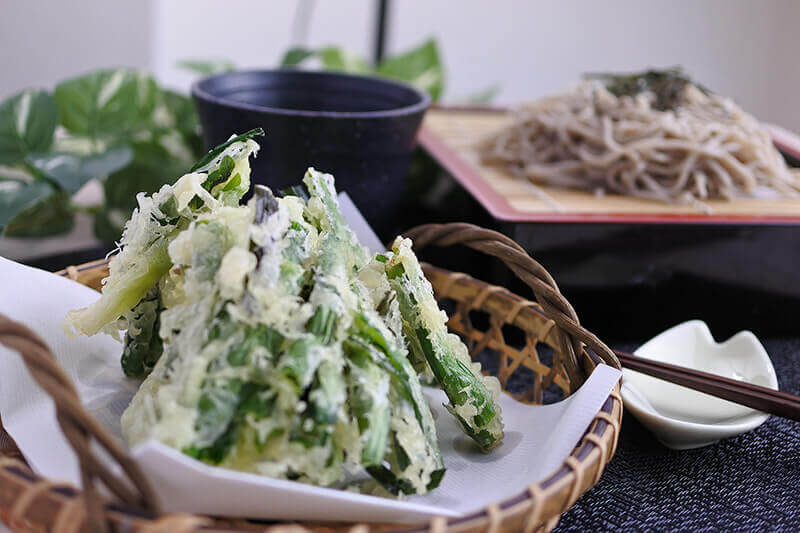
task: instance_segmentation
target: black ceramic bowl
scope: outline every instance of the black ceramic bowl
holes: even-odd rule
[[[389,233],[403,227],[400,210],[407,179],[408,166],[421,120],[431,101],[428,95],[408,85],[384,79],[335,73],[286,69],[270,71],[241,71],[208,77],[196,83],[192,90],[202,125],[205,144],[210,148],[228,139],[231,134],[243,132],[255,127],[263,127],[267,136],[256,138],[262,149],[253,163],[254,182],[264,184],[276,191],[299,183],[308,166],[334,174],[338,189],[348,193],[382,238],[390,238]]]

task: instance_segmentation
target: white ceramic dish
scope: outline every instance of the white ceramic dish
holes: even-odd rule
[[[621,391],[625,407],[665,445],[674,449],[687,449],[705,446],[758,427],[768,418],[767,414],[624,368]],[[715,342],[708,327],[703,321],[693,320],[678,325],[654,337],[635,352],[638,356],[691,368],[776,389],[778,385],[774,369],[765,349],[755,335],[749,331],[742,331],[721,343]]]

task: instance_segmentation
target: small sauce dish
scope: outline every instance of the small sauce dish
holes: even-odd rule
[[[622,394],[624,406],[666,446],[673,449],[689,449],[710,445],[721,439],[733,436],[758,427],[768,418],[768,414],[633,371],[623,368]],[[741,331],[722,343],[715,342],[707,325],[701,320],[692,320],[678,325],[658,335],[640,347],[635,354],[641,357],[686,367],[778,390],[777,378],[771,360],[757,337],[751,331]]]

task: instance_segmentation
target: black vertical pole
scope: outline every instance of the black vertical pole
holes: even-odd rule
[[[373,63],[376,67],[384,57],[385,46],[390,5],[390,0],[378,0],[378,5],[376,22],[375,27]]]

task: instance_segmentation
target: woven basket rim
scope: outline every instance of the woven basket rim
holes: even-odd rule
[[[514,496],[488,506],[467,516],[428,523],[399,524],[391,531],[404,531],[413,532],[427,530],[437,524],[459,531],[469,531],[503,521],[505,512],[515,516],[521,512],[529,514],[526,523],[533,523],[534,517],[540,522],[551,527],[555,525],[559,516],[573,505],[582,494],[598,482],[605,466],[610,460],[616,450],[622,413],[622,402],[618,382],[568,458],[555,471],[534,482],[526,489]],[[47,497],[62,501],[54,503],[61,506],[64,500],[80,497],[82,492],[73,486],[56,485],[36,474],[22,461],[0,455],[0,487],[4,479],[2,474],[14,476],[24,484],[35,486],[47,483],[52,485],[51,489],[46,491]],[[457,276],[460,282],[474,284],[484,288],[495,288],[491,292],[499,297],[512,299],[531,311],[548,318],[538,305],[503,288],[476,279],[466,274],[456,273],[424,263],[425,269],[446,276]],[[143,520],[149,522],[160,519],[151,513],[110,502],[106,506],[106,513],[109,518],[122,520],[126,522]],[[79,275],[89,271],[106,269],[109,259],[101,259],[61,270],[55,274],[77,280]],[[582,354],[591,369],[597,364],[597,357],[591,357],[591,351],[587,347]],[[248,531],[229,526],[199,525],[200,529]],[[4,517],[0,504],[0,518]]]

